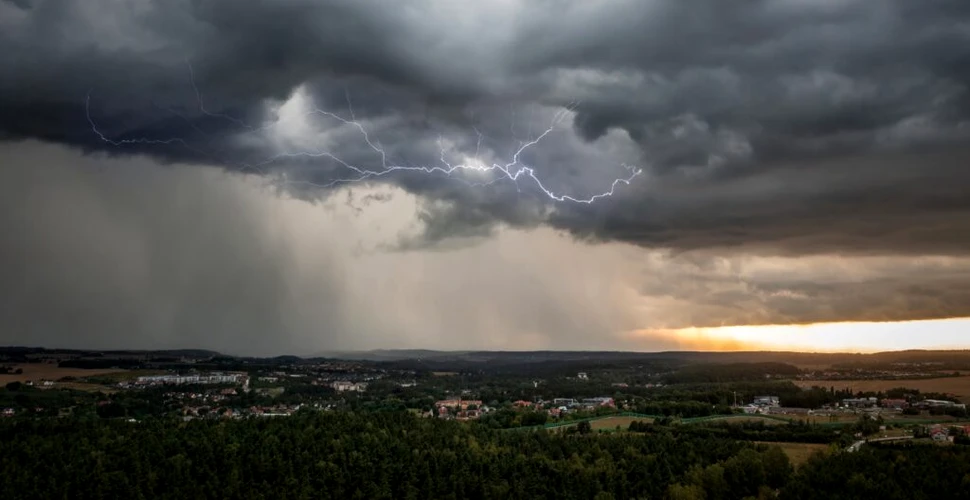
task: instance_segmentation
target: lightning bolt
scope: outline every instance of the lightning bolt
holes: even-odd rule
[[[602,198],[613,196],[619,186],[631,184],[636,177],[642,174],[642,169],[624,164],[620,165],[628,172],[628,176],[613,179],[608,190],[585,197],[554,192],[545,185],[533,167],[522,163],[521,156],[551,134],[568,114],[575,109],[575,102],[555,113],[547,128],[529,141],[518,140],[519,146],[506,163],[466,163],[452,164],[446,158],[448,151],[440,135],[438,141],[440,165],[418,165],[396,164],[389,161],[388,155],[378,140],[372,138],[365,127],[357,120],[349,90],[345,88],[345,94],[349,119],[332,112],[315,107],[305,112],[304,117],[315,115],[327,117],[355,130],[379,160],[379,168],[365,168],[350,163],[329,151],[315,150],[284,151],[254,163],[239,162],[235,164],[219,159],[217,155],[192,146],[186,139],[179,137],[160,139],[143,138],[125,139],[112,139],[101,132],[91,114],[91,91],[86,95],[85,106],[86,117],[95,136],[105,143],[114,147],[122,147],[136,145],[177,145],[228,166],[233,166],[242,172],[247,170],[266,175],[265,168],[275,163],[297,158],[312,159],[316,158],[333,160],[352,174],[347,177],[337,178],[323,184],[306,181],[289,181],[284,179],[285,184],[303,184],[321,188],[328,188],[343,184],[359,183],[388,176],[396,172],[414,172],[428,174],[441,174],[461,181],[471,186],[487,186],[503,180],[511,181],[521,193],[519,182],[528,180],[550,199],[556,202],[569,202],[581,204],[591,204]],[[259,127],[254,127],[235,117],[226,114],[212,112],[206,109],[203,94],[196,83],[195,72],[190,61],[186,59],[190,84],[194,90],[199,112],[203,115],[228,121],[242,129],[241,134],[259,134],[267,131],[280,122],[275,122]],[[497,175],[490,182],[471,182],[452,175],[462,171],[466,171]],[[478,129],[473,127],[477,135],[476,159],[480,152],[484,136]],[[205,134],[184,116],[169,108],[162,108],[188,121],[196,131]]]

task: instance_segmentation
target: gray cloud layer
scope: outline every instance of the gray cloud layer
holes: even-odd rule
[[[607,189],[623,161],[642,164],[648,172],[632,186],[594,207],[550,204],[531,185],[473,188],[436,176],[402,174],[382,178],[440,203],[427,210],[428,239],[487,232],[497,221],[525,228],[546,222],[584,237],[684,249],[745,246],[780,252],[958,253],[967,247],[970,170],[966,169],[970,128],[970,7],[962,0],[873,2],[727,1],[692,2],[624,0],[596,4],[581,1],[479,2],[475,6],[428,0],[393,9],[378,0],[269,2],[228,0],[145,2],[118,0],[76,1],[0,2],[0,70],[12,77],[0,82],[0,132],[10,138],[30,137],[116,152],[146,152],[164,160],[242,167],[279,152],[264,141],[245,140],[241,126],[214,113],[258,123],[267,99],[285,99],[301,84],[317,104],[344,113],[344,88],[350,88],[358,116],[394,159],[407,164],[435,164],[439,158],[434,138],[443,133],[467,154],[479,148],[474,128],[486,135],[485,156],[506,157],[530,130],[535,134],[556,108],[580,100],[571,128],[523,159],[561,191],[587,196]],[[292,179],[325,182],[349,173],[335,162],[290,160],[265,166]],[[132,144],[117,149],[99,141],[84,116],[84,97],[92,89],[92,112],[105,133],[116,139],[181,137],[192,146]],[[362,166],[378,167],[378,156],[348,136],[330,145],[331,151]],[[199,109],[184,60],[191,59],[208,115]]]

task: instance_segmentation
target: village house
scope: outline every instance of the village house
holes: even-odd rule
[[[927,399],[918,403],[918,406],[922,408],[938,408],[961,409],[966,409],[966,405],[961,403],[957,403],[953,401],[943,400]]]
[[[893,399],[885,398],[880,401],[880,404],[883,408],[900,410],[910,407],[908,401],[904,399]]]
[[[443,400],[436,402],[435,406],[437,410],[439,418],[454,418],[459,420],[476,419],[480,417],[483,410],[482,401],[478,400],[465,400],[460,399],[456,400]]]
[[[355,383],[347,381],[336,381],[331,384],[332,388],[338,392],[364,392],[367,387],[367,383]]]
[[[842,400],[842,404],[844,407],[855,408],[864,408],[876,406],[877,398],[873,397],[866,398],[847,398]]]
[[[480,408],[482,405],[482,401],[478,400],[472,400],[453,399],[449,400],[441,400],[435,403],[435,406],[439,408],[450,408],[463,411],[467,410],[471,407]]]
[[[596,397],[594,398],[586,398],[582,400],[583,406],[590,407],[615,407],[615,403],[612,397]]]

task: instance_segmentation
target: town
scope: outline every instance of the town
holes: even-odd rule
[[[622,423],[638,418],[682,421],[753,418],[768,421],[804,422],[816,425],[850,425],[862,418],[876,419],[890,426],[938,431],[950,421],[959,427],[968,414],[960,395],[905,387],[902,373],[911,373],[912,366],[901,366],[901,373],[853,368],[869,384],[878,373],[885,389],[872,390],[826,387],[829,378],[810,378],[834,371],[802,371],[792,365],[770,361],[713,364],[706,361],[687,360],[677,363],[645,357],[620,360],[560,360],[538,366],[512,358],[492,371],[462,360],[392,360],[272,358],[232,358],[209,353],[174,356],[161,354],[108,358],[95,353],[7,352],[2,366],[8,380],[0,397],[0,414],[7,418],[62,418],[85,415],[138,421],[146,418],[235,419],[290,416],[302,411],[406,411],[418,418],[477,422],[497,428],[560,426],[585,420],[610,418]],[[917,383],[958,383],[967,377],[953,377],[950,365],[933,365],[938,372],[921,371]]]

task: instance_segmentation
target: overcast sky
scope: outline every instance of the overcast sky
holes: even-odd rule
[[[0,344],[129,348],[202,347],[243,354],[310,353],[342,349],[417,347],[440,349],[659,349],[813,345],[785,328],[725,338],[696,334],[716,327],[834,322],[879,322],[970,317],[970,1],[777,0],[773,1],[523,0],[448,1],[308,0],[0,0],[0,93],[0,325]],[[902,323],[890,329],[867,323],[838,336],[848,348],[956,346],[953,323]],[[443,174],[448,165],[473,167]]]

